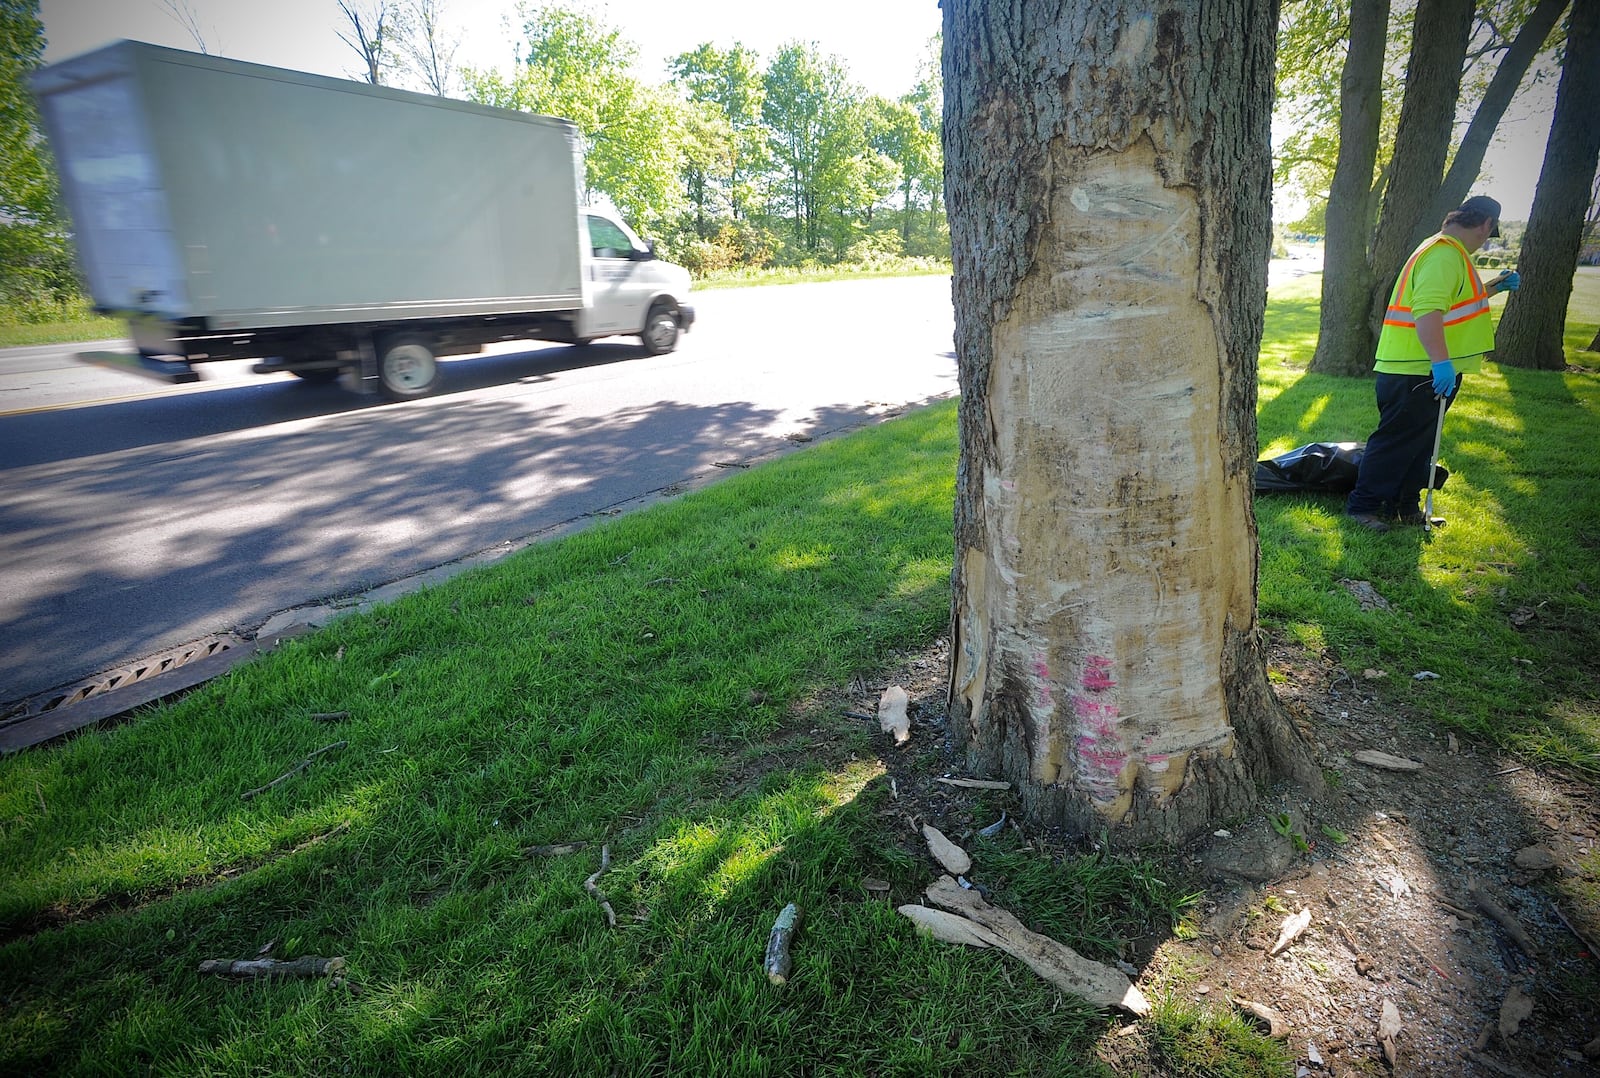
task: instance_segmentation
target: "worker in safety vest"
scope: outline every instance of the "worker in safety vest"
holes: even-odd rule
[[[1494,347],[1494,331],[1488,303],[1490,295],[1518,289],[1521,280],[1514,270],[1484,285],[1470,257],[1492,236],[1499,236],[1500,203],[1486,196],[1473,196],[1447,215],[1440,231],[1422,243],[1407,261],[1392,292],[1378,343],[1376,397],[1381,421],[1366,443],[1355,487],[1347,499],[1346,513],[1356,523],[1377,532],[1387,532],[1393,524],[1420,525],[1426,523],[1420,500],[1428,481],[1435,428],[1442,420],[1438,404],[1442,397],[1447,409],[1460,385],[1463,373],[1479,372],[1482,356]]]

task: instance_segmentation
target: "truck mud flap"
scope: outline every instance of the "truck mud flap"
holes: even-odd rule
[[[80,362],[126,372],[169,384],[184,384],[200,381],[201,375],[185,360],[165,360],[134,353],[93,351],[77,353]]]

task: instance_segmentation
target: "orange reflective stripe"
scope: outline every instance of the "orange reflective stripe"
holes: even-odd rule
[[[1469,255],[1459,243],[1447,236],[1439,235],[1431,241],[1419,246],[1405,264],[1393,295],[1397,301],[1404,296],[1409,277],[1418,259],[1438,243],[1445,243],[1455,248],[1466,262],[1473,291],[1471,298],[1451,307],[1446,314],[1444,325],[1456,325],[1489,312],[1488,297]],[[1414,327],[1416,323],[1412,308],[1396,302],[1387,308],[1383,324],[1401,327]]]

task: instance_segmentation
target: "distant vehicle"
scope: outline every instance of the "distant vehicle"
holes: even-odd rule
[[[501,340],[553,340],[579,345],[610,335],[638,335],[647,354],[670,353],[694,320],[688,271],[658,259],[618,215],[583,205],[582,136],[568,121],[125,41],[43,68],[32,79],[74,230],[79,261],[97,310],[127,319],[138,355],[85,357],[177,382],[197,379],[194,363],[256,358],[258,373],[288,371],[310,382],[332,381],[346,371],[359,389],[401,399],[428,395],[440,385],[438,357],[472,353]]]

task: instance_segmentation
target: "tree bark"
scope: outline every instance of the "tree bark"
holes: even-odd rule
[[[1497,329],[1495,359],[1504,365],[1561,371],[1566,365],[1562,334],[1600,150],[1600,124],[1594,120],[1600,112],[1600,0],[1574,0],[1551,129],[1518,264],[1523,280],[1521,289],[1510,296]]]
[[[1268,691],[1256,617],[1257,550],[1252,508],[1257,363],[1270,241],[1270,114],[1276,17],[1275,0],[1033,2],[1026,5],[944,0],[946,201],[951,229],[961,398],[953,609],[952,728],[974,771],[1010,778],[1033,822],[1135,842],[1180,842],[1251,805],[1259,784],[1285,774],[1316,784],[1310,750]]]
[[[1339,150],[1327,206],[1319,340],[1309,370],[1346,376],[1364,373],[1372,363],[1371,341],[1364,325],[1372,282],[1367,249],[1378,194],[1372,182],[1380,141],[1381,85],[1390,0],[1354,0],[1351,12],[1349,46],[1341,80]]]
[[[1396,135],[1394,161],[1371,254],[1372,280],[1366,325],[1368,343],[1365,351],[1369,365],[1390,294],[1404,262],[1414,248],[1411,237],[1439,189],[1449,151],[1464,62],[1474,15],[1474,0],[1418,0],[1414,24],[1414,39],[1406,75],[1406,88]],[[1443,218],[1430,223],[1436,230]]]
[[[1526,73],[1567,6],[1567,0],[1539,0],[1500,61],[1487,89],[1472,118],[1442,183],[1422,216],[1414,223],[1406,249],[1412,250],[1435,231],[1446,215],[1466,200],[1480,173],[1483,158],[1495,131]]]

